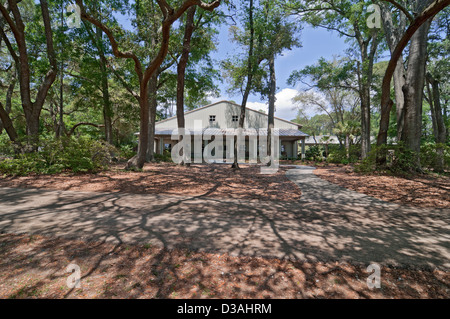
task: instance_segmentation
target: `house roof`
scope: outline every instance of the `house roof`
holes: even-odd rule
[[[223,100],[215,103],[213,103],[184,113],[186,115],[214,106],[223,103],[227,103],[240,107],[242,106],[238,104],[230,101]],[[302,125],[297,123],[276,117],[274,117],[275,119],[294,125],[298,126],[300,130],[302,127]],[[267,114],[262,112],[251,109],[246,107],[246,110],[252,111],[263,115],[268,116]],[[173,116],[173,117],[163,120],[157,122],[156,124],[161,123],[163,123],[167,121],[172,120],[176,118],[176,116]]]
[[[196,131],[190,130],[191,135],[206,135],[204,134],[213,135],[235,135],[235,129],[229,129],[209,128],[205,128],[200,131],[198,130]],[[292,129],[278,129],[279,136],[284,137],[308,137],[308,135],[298,130]],[[261,129],[257,130],[253,129],[243,129],[243,135],[251,136],[266,135],[268,130],[267,129]],[[174,129],[168,129],[160,128],[162,129],[155,128],[155,136],[168,135],[172,135],[175,131],[175,135],[177,129],[173,130]]]

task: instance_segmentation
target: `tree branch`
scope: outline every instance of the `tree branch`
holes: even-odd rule
[[[172,24],[177,20],[192,6],[196,5],[205,10],[212,11],[221,4],[221,0],[216,0],[209,4],[203,2],[199,0],[185,0],[178,9],[172,11],[172,14],[168,14],[164,19],[162,25],[162,40],[159,52],[158,53],[148,66],[144,73],[143,78],[144,83],[147,83],[156,70],[162,62],[167,54],[168,50],[170,34],[170,29]],[[168,5],[165,0],[156,0],[161,8],[167,8]]]
[[[53,35],[51,27],[49,11],[48,4],[46,0],[41,0],[41,11],[42,13],[45,31],[47,50],[47,55],[50,63],[51,69],[47,73],[37,93],[36,98],[34,104],[36,107],[36,111],[40,111],[44,103],[48,91],[56,78],[56,76],[58,69],[57,64],[56,57],[53,44]]]
[[[101,128],[105,126],[103,125],[99,125],[94,123],[86,122],[82,122],[75,124],[70,131],[69,131],[65,133],[69,136],[73,135],[73,134],[78,127],[81,126],[92,126],[97,128]]]
[[[82,0],[76,0],[77,5],[80,7],[81,13],[81,18],[91,23],[101,29],[107,36],[111,44],[113,51],[114,55],[118,58],[131,59],[135,62],[135,69],[138,76],[141,81],[143,75],[142,72],[142,67],[141,63],[138,58],[135,54],[129,51],[124,52],[119,49],[119,45],[114,36],[112,31],[105,25],[96,19],[91,16],[87,14]]]
[[[5,43],[7,48],[16,64],[17,67],[19,64],[19,59],[13,47],[2,27],[0,27],[0,35]]]
[[[390,3],[396,7],[405,14],[405,15],[409,20],[412,23],[414,20],[414,18],[406,8],[401,4],[393,0],[382,0]]]
[[[0,5],[0,11],[2,14],[4,18],[10,27],[14,35],[19,34],[19,31],[16,25],[10,16],[8,10],[9,12],[9,8],[5,7],[1,2]]]
[[[139,102],[140,102],[140,96],[134,91],[132,89],[127,82],[111,65],[111,69],[113,73],[116,77],[121,83],[128,92]]]

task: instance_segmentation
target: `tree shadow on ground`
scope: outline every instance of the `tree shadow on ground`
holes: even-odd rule
[[[123,296],[131,297],[172,298],[186,296],[190,298],[217,297],[234,297],[274,298],[284,296],[295,297],[341,297],[358,298],[392,296],[404,296],[415,297],[448,295],[448,273],[439,276],[432,272],[436,268],[449,271],[449,209],[422,209],[395,205],[353,192],[342,191],[341,187],[309,182],[305,176],[305,190],[301,200],[291,201],[267,201],[208,197],[221,185],[217,182],[199,196],[172,196],[156,194],[93,193],[36,190],[30,189],[0,189],[0,233],[40,234],[46,238],[62,237],[66,239],[45,239],[40,247],[16,252],[0,262],[0,268],[13,270],[4,273],[3,281],[35,271],[45,273],[43,279],[58,282],[61,286],[62,297],[74,296],[75,292],[64,289],[66,275],[63,271],[70,261],[82,260],[83,281],[93,280],[101,286],[100,293],[92,295],[106,297]],[[375,293],[367,290],[365,267],[372,263],[379,263],[387,272],[382,292]],[[6,296],[32,295],[43,289],[42,283],[38,282],[21,286]],[[9,241],[3,241],[0,252],[3,256],[8,253]],[[427,288],[425,282],[441,287],[434,292]],[[406,276],[409,282],[398,279],[397,275]],[[56,242],[63,246],[52,246]],[[59,265],[52,268],[52,262]]]
[[[134,245],[88,242],[40,236],[18,235],[0,235],[0,265],[2,285],[0,292],[0,298],[202,298],[393,298],[448,298],[449,278],[448,272],[436,271],[423,271],[400,268],[382,267],[381,288],[372,290],[367,287],[367,279],[369,275],[363,267],[346,263],[316,263],[249,257],[236,257],[192,251],[185,249],[168,250],[148,245]],[[69,274],[64,271],[69,263],[75,263],[81,267],[81,289],[69,289],[65,283]]]

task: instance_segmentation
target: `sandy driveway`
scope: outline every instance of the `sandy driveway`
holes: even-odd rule
[[[287,176],[302,188],[302,199],[293,202],[226,199],[199,196],[195,197],[114,193],[97,193],[0,188],[0,233],[30,233],[130,243],[154,243],[168,247],[183,247],[218,252],[227,252],[233,255],[243,255],[326,261],[343,260],[366,264],[376,262],[386,265],[408,265],[450,269],[450,209],[425,209],[406,207],[384,202],[334,185],[316,177],[310,168],[288,170]]]

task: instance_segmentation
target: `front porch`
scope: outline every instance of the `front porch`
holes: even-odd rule
[[[291,132],[282,132],[280,129],[280,134],[278,146],[278,153],[280,158],[296,159],[300,157],[303,159],[305,156],[305,140],[307,136],[303,133],[299,131]],[[154,153],[159,154],[164,154],[164,152],[171,152],[173,147],[180,141],[172,139],[172,134],[166,131],[157,131],[155,134]],[[203,140],[203,135],[201,135],[202,143],[201,154],[195,154],[194,141],[197,136],[197,140],[200,134],[191,136],[191,152],[192,158],[197,157],[203,157],[204,148],[214,139]],[[223,153],[223,158],[225,163],[225,159],[232,157],[232,148],[228,147],[226,135],[223,139],[222,145],[213,151],[213,155],[218,151]],[[251,142],[248,134],[245,137],[245,150],[241,148],[241,151],[245,151],[245,159],[248,160],[252,146],[254,147],[254,138]],[[263,146],[261,146],[258,139],[256,139],[256,149],[252,149],[258,156],[262,152],[263,154],[267,153]]]

